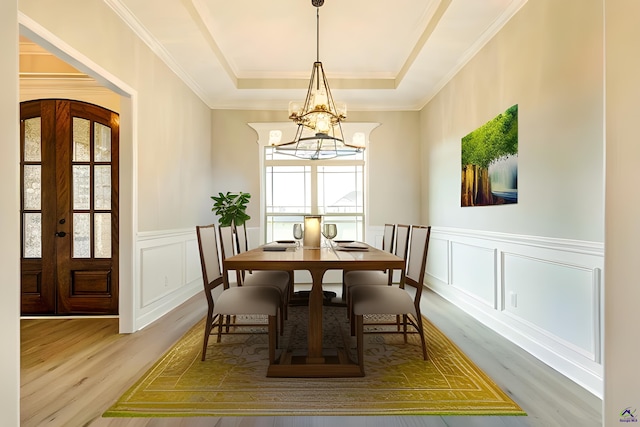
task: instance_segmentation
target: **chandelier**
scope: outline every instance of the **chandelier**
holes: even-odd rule
[[[289,103],[289,117],[297,126],[296,133],[293,141],[273,145],[277,153],[290,155],[304,159],[318,160],[351,155],[364,151],[364,145],[345,141],[341,123],[346,117],[346,105],[342,103],[335,103],[331,94],[327,78],[319,58],[319,8],[324,4],[324,0],[311,0],[312,5],[316,8],[317,55],[312,70],[308,90],[304,103],[293,101]]]

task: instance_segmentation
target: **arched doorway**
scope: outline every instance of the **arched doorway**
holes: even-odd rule
[[[89,103],[60,99],[49,99],[22,102],[21,109],[21,314],[118,314],[119,244],[118,196],[119,192],[119,115],[109,110]]]

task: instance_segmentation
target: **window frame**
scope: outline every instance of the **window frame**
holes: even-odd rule
[[[261,231],[262,239],[268,241],[270,218],[274,216],[299,218],[302,223],[304,215],[320,215],[333,218],[356,218],[355,224],[361,228],[355,232],[359,240],[365,240],[366,234],[366,216],[367,197],[366,186],[367,178],[365,158],[357,159],[341,158],[320,160],[288,159],[266,160],[268,147],[261,147],[263,161],[262,172],[262,180],[265,184],[262,194],[263,227]],[[266,189],[268,167],[291,166],[297,167],[301,166],[309,168],[309,211],[290,213],[270,213],[267,209],[267,187]],[[333,167],[335,166],[357,166],[361,167],[360,171],[353,171],[354,175],[360,172],[362,181],[360,190],[362,191],[362,209],[355,212],[320,212],[319,199],[319,189],[318,180],[320,167]]]

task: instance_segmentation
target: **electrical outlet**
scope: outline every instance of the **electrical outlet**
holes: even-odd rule
[[[164,286],[167,287],[168,287],[168,277],[166,276],[164,276]]]
[[[509,293],[510,297],[510,303],[512,307],[516,308],[517,306],[517,293],[513,292],[511,292]]]

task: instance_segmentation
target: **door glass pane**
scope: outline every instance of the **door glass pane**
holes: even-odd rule
[[[90,166],[86,165],[75,165],[72,167],[73,175],[73,209],[76,210],[90,209]]]
[[[111,214],[107,213],[96,213],[94,219],[95,224],[94,225],[94,258],[111,258]]]
[[[90,161],[90,122],[89,120],[77,117],[73,117],[72,121],[73,123],[73,161]]]
[[[41,213],[24,213],[24,222],[23,239],[24,243],[23,254],[23,258],[41,258],[42,254],[42,238]]]
[[[41,210],[41,165],[24,165],[24,198],[23,202],[25,210]]]
[[[111,209],[111,166],[103,165],[96,165],[94,168],[94,209],[109,210]]]
[[[90,213],[73,213],[73,258],[91,258],[90,249]]]
[[[24,161],[41,161],[41,118],[39,117],[24,120],[25,133],[24,142]]]
[[[111,161],[111,128],[108,127],[99,123],[94,123],[94,148],[95,152],[94,157],[96,162],[107,162]]]

